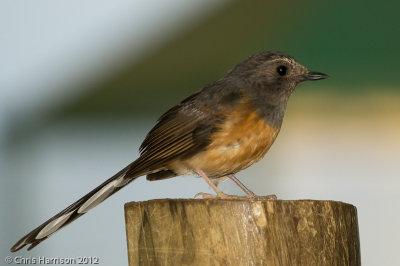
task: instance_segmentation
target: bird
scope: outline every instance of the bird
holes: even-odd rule
[[[29,244],[28,251],[59,230],[72,222],[139,177],[145,175],[149,181],[165,179],[187,174],[201,176],[216,193],[214,197],[222,199],[233,197],[220,191],[217,186],[218,182],[230,178],[243,190],[249,199],[257,196],[235,177],[235,174],[257,162],[264,157],[280,131],[289,98],[297,86],[304,82],[325,79],[328,75],[318,72],[311,71],[299,63],[290,55],[276,51],[265,51],[254,54],[235,66],[220,79],[207,85],[165,112],[157,121],[155,125],[147,134],[139,149],[140,156],[109,179],[20,239],[9,251],[14,252]],[[199,193],[202,197],[209,197],[211,194]]]

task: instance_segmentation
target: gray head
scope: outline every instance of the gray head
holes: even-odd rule
[[[246,89],[252,96],[256,105],[261,113],[270,124],[277,127],[281,125],[289,97],[296,87],[296,86],[305,81],[312,80],[320,80],[328,77],[327,75],[317,72],[310,71],[305,67],[300,64],[292,57],[281,52],[269,51],[253,55],[233,68],[233,70],[228,73],[227,78],[232,80],[241,87]]]
[[[299,85],[303,81],[324,79],[328,77],[326,74],[310,71],[299,63],[292,57],[282,52],[268,51],[253,55],[239,64],[227,75],[238,78],[247,85],[254,88],[259,89],[269,90],[278,94],[283,94],[290,95],[298,84]]]

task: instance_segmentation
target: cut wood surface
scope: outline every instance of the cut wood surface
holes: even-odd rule
[[[353,206],[342,202],[328,201],[299,200],[295,201],[273,200],[170,199],[163,199],[143,202],[132,202],[125,204],[125,212],[129,265],[267,265],[361,265],[357,216],[357,209]]]

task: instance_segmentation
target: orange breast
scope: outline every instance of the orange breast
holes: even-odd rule
[[[273,128],[255,112],[250,103],[242,103],[229,114],[225,122],[221,125],[220,129],[211,137],[211,141],[206,150],[185,161],[184,163],[188,169],[195,170],[202,169],[209,177],[218,177],[237,172],[248,167],[262,158],[273,143],[278,133],[280,128]]]

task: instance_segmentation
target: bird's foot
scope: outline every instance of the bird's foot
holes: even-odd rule
[[[204,199],[227,199],[246,200],[277,200],[277,199],[276,195],[258,196],[239,196],[226,194],[221,192],[216,195],[214,195],[206,193],[197,193],[194,198],[198,198],[202,197]]]
[[[205,193],[199,192],[201,193],[197,193],[194,197],[194,199],[202,198],[205,199],[213,199],[218,198],[218,196],[207,193]]]
[[[231,195],[220,192],[216,195],[205,193],[197,193],[194,198],[198,198],[201,197],[204,199],[241,199],[241,200],[245,199],[249,199],[249,197],[243,196],[239,196]]]
[[[252,199],[259,200],[277,200],[277,196],[273,194],[269,195],[263,196],[257,196],[257,195],[253,197],[249,197]]]

